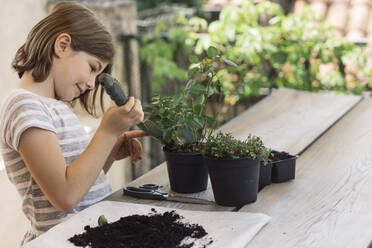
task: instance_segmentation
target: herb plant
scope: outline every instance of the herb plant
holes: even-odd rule
[[[163,136],[161,141],[165,146],[166,151],[173,152],[200,152],[201,144],[206,137],[209,136],[216,124],[215,120],[205,114],[205,105],[208,98],[212,95],[218,93],[221,85],[220,81],[214,77],[216,76],[215,64],[224,62],[232,66],[236,65],[233,62],[226,60],[221,61],[221,57],[218,54],[218,50],[214,47],[209,47],[206,54],[207,56],[200,60],[196,55],[191,55],[189,59],[192,64],[187,74],[188,78],[187,84],[178,92],[174,94],[166,96],[162,95],[153,97],[152,102],[144,108],[146,119],[150,120],[163,131]]]
[[[202,148],[202,152],[204,156],[214,159],[236,159],[248,157],[254,160],[259,159],[265,164],[267,163],[271,152],[268,148],[265,147],[262,141],[259,137],[250,135],[243,141],[236,139],[229,133],[223,134],[221,131],[214,136],[212,135],[208,136],[208,137]]]

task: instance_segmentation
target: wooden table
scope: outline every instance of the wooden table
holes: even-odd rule
[[[296,179],[285,183],[269,185],[259,192],[257,201],[239,209],[214,205],[201,205],[141,200],[123,196],[121,190],[109,196],[106,200],[126,201],[192,210],[217,211],[243,211],[264,213],[272,217],[272,221],[260,231],[246,247],[366,247],[372,238],[370,229],[372,202],[369,198],[372,194],[372,99],[368,97],[334,95],[329,93],[309,93],[281,88],[223,126],[219,130],[232,133],[237,138],[245,139],[249,133],[260,136],[268,147],[278,150],[301,155],[297,161]],[[135,186],[145,183],[157,183],[169,191],[169,183],[165,162],[129,184]],[[213,194],[209,184],[207,191],[191,196],[213,200]]]

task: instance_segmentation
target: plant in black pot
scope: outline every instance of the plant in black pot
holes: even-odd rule
[[[208,98],[212,95],[218,93],[219,81],[215,78],[216,74],[213,64],[219,62],[220,57],[216,48],[210,47],[207,52],[207,56],[200,61],[197,56],[191,56],[190,60],[193,65],[189,68],[188,75],[189,79],[185,87],[175,94],[167,96],[157,96],[153,98],[151,103],[144,108],[146,119],[151,121],[163,133],[160,141],[163,145],[170,183],[171,189],[176,192],[181,193],[193,193],[202,191],[206,189],[208,180],[208,174],[206,166],[203,163],[201,152],[201,146],[206,137],[209,136],[216,124],[214,120],[205,114],[205,105]],[[232,66],[234,64],[230,61],[224,61]]]
[[[200,152],[201,142],[208,133],[207,124],[213,124],[213,121],[203,114],[194,110],[196,109],[189,105],[187,101],[187,92],[183,89],[179,93],[169,96],[159,96],[153,99],[152,103],[145,108],[146,113],[151,113],[149,119],[159,127],[163,133],[161,141],[167,164],[168,173],[171,189],[176,192],[181,193],[192,193],[199,192],[206,189],[208,176],[207,170],[203,163],[202,157]]]
[[[202,150],[204,161],[208,169],[215,199],[217,204],[227,206],[241,206],[248,203],[255,202],[257,198],[259,175],[259,171],[260,161],[267,163],[270,154],[270,150],[264,146],[262,140],[258,137],[250,135],[244,141],[236,139],[229,133],[225,134],[220,132],[213,136],[209,136],[203,146]]]

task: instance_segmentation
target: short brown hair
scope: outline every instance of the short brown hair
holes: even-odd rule
[[[21,78],[25,71],[33,70],[32,75],[36,82],[42,82],[49,76],[50,70],[53,62],[54,46],[55,41],[61,33],[67,33],[72,37],[71,48],[77,51],[83,51],[95,56],[109,63],[103,71],[111,74],[114,54],[114,48],[111,35],[106,29],[102,23],[94,13],[86,7],[75,2],[60,2],[55,5],[51,13],[34,26],[28,35],[26,41],[18,50],[12,63],[12,66]],[[96,116],[95,100],[99,86],[97,80],[95,89],[80,96],[80,102],[84,109],[90,114]],[[101,87],[101,95],[100,97],[101,107],[103,107],[103,90]]]

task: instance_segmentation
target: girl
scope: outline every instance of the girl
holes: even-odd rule
[[[121,107],[113,106],[106,111],[94,136],[91,140],[76,116],[63,101],[70,101],[79,98],[82,105],[90,114],[95,114],[96,78],[102,72],[111,72],[114,50],[111,36],[98,19],[90,10],[79,4],[71,2],[63,2],[56,5],[51,14],[39,22],[30,32],[24,45],[19,48],[12,63],[20,78],[20,87],[12,91],[4,102],[0,116],[0,144],[8,177],[15,186],[22,198],[22,210],[31,223],[31,230],[26,233],[22,244],[31,240],[67,218],[72,214],[85,208],[99,201],[111,193],[111,188],[104,174],[109,170],[114,160],[122,159],[128,156],[132,157],[133,164],[141,157],[141,146],[135,138],[146,135],[141,131],[126,132],[129,128],[143,120],[143,112],[140,102],[132,97]]]

